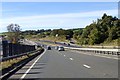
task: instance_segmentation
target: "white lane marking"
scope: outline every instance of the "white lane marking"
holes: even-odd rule
[[[65,54],[64,57],[66,56]]]
[[[73,60],[73,58],[70,58],[70,60]]]
[[[45,54],[46,50],[45,48],[45,50],[37,59],[36,61],[35,59],[35,61],[29,68],[22,76],[21,79],[23,79],[32,68],[39,59]]]
[[[83,66],[89,69],[91,68],[91,67],[85,64],[83,64]]]

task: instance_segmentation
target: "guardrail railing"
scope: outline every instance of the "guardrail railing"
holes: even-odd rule
[[[0,49],[0,53],[1,51],[0,56],[0,61],[4,61],[10,59],[16,58],[22,56],[22,55],[26,55],[31,52],[36,50],[35,45],[28,45],[18,44],[8,43],[8,41],[2,41],[2,43]]]
[[[103,54],[109,54],[116,55],[120,55],[120,49],[101,49],[89,48],[76,48],[70,47],[66,47],[64,48],[71,49],[87,52],[90,52]]]
[[[4,57],[0,59],[0,62],[5,61],[16,58],[26,55],[30,54],[34,52],[36,53],[36,51],[29,51],[31,52],[27,52],[25,53],[12,56]]]

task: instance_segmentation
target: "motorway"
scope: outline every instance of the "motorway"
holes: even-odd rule
[[[116,59],[102,57],[90,55],[87,55],[82,52],[75,52],[70,50],[60,51],[56,50],[52,48],[52,50],[47,50],[45,49],[44,53],[43,53],[28,63],[18,71],[9,78],[12,79],[26,79],[47,78],[118,78],[118,60]]]

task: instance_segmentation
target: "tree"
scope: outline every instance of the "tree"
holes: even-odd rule
[[[107,17],[107,14],[105,12],[102,17],[103,20],[105,17]]]
[[[20,33],[21,29],[19,25],[17,24],[11,24],[7,26],[7,29],[9,34],[8,35],[8,39],[13,43],[18,43],[18,42],[20,38]]]
[[[73,33],[73,38],[77,40],[78,40],[78,38],[82,35],[83,31],[83,29],[76,29],[78,30],[74,30]]]
[[[91,31],[89,38],[89,44],[93,44],[91,45],[95,44],[99,44],[101,39],[100,38],[100,32],[96,29],[95,29]]]
[[[120,19],[119,19],[115,17],[110,16],[105,13],[104,13],[101,19],[97,19],[96,23],[95,21],[89,25],[86,26],[83,30],[81,34],[78,33],[80,32],[74,32],[73,37],[75,39],[81,44],[89,44],[93,45],[96,44],[100,44],[104,42],[108,42],[109,43],[114,40],[117,39],[119,39],[120,37]]]

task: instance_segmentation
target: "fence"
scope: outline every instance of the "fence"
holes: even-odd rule
[[[29,45],[17,44],[9,43],[6,41],[2,41],[2,48],[3,52],[2,57],[4,58],[5,57],[17,55],[22,54],[27,52],[34,51],[35,50],[35,46],[33,45]]]

